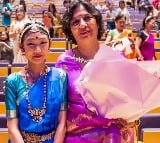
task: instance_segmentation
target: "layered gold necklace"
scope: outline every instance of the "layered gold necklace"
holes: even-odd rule
[[[43,70],[40,75],[41,76],[45,75],[44,76],[43,91],[43,93],[44,97],[42,106],[41,110],[40,108],[32,108],[28,93],[29,93],[29,89],[27,80],[27,76],[28,77],[30,76],[29,72],[30,73],[26,65],[24,68],[25,70],[25,78],[24,76],[26,83],[26,94],[25,98],[26,97],[28,112],[34,122],[38,122],[42,120],[42,116],[45,114],[46,110],[47,94],[47,75],[48,67],[46,64]]]

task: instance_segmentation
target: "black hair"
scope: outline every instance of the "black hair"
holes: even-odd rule
[[[27,11],[27,7],[25,1],[26,0],[20,0],[20,3],[19,4],[23,6],[25,13]]]
[[[26,36],[29,32],[34,26],[34,25],[38,28],[39,32],[42,31],[40,32],[48,36],[49,42],[49,48],[50,46],[50,37],[49,32],[47,28],[45,28],[45,25],[43,23],[34,21],[33,22],[29,22],[24,25],[23,29],[20,34],[19,40],[20,42],[20,47],[22,51],[24,51],[23,46],[23,42],[25,38],[25,34]]]
[[[98,9],[95,8],[95,6],[88,2],[81,0],[77,0],[73,1],[70,5],[69,8],[65,13],[63,16],[62,20],[62,24],[63,30],[66,36],[70,41],[71,39],[73,43],[77,44],[76,40],[75,39],[72,34],[71,29],[70,23],[73,17],[75,9],[81,5],[92,15],[93,15],[96,20],[96,22],[98,26],[98,32],[97,39],[99,40],[101,37],[104,31],[103,25],[102,16]]]
[[[10,0],[3,0],[3,6],[4,6],[8,3],[10,3]]]
[[[119,3],[119,7],[120,5],[121,4],[125,4],[125,1],[124,0],[120,0]]]
[[[152,19],[156,19],[152,16],[147,16],[143,19],[142,26],[141,30],[144,30],[147,22],[148,24]]]
[[[9,31],[3,31],[1,32],[0,33],[1,36],[3,32],[5,33],[7,37],[3,42],[8,42],[10,38],[9,37]],[[2,41],[1,38],[0,41]]]
[[[63,3],[63,5],[67,3],[70,3],[72,1],[68,0],[64,0]]]
[[[52,16],[55,16],[57,11],[56,7],[54,3],[50,3],[48,7],[48,12],[50,12],[54,15]],[[52,7],[52,11],[51,9]]]
[[[126,21],[126,16],[123,14],[118,14],[115,18],[115,22],[116,22],[122,18],[124,17]]]

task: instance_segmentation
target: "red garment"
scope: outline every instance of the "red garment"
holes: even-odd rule
[[[52,27],[53,26],[52,22],[52,18],[46,16],[44,17],[43,18],[43,22],[44,24],[48,29]]]
[[[156,9],[157,6],[160,2],[160,0],[152,0],[152,4]]]

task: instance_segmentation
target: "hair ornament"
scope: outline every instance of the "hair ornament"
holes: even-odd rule
[[[145,22],[146,23],[150,20],[154,18],[154,17],[149,15],[149,16],[146,17]]]
[[[24,23],[24,27],[20,34],[19,40],[21,44],[23,38],[25,34],[25,33],[29,31],[34,33],[39,32],[47,35],[49,38],[50,40],[50,35],[48,30],[47,27],[46,27],[41,23],[43,22],[38,22],[37,20],[33,19],[31,20],[29,20],[28,23],[27,21],[25,25]]]

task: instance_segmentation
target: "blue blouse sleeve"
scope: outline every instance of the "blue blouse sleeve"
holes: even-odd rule
[[[7,3],[7,7],[12,13],[12,7],[11,3]]]
[[[6,78],[5,83],[5,96],[6,112],[6,117],[9,118],[17,118],[17,108],[16,99],[17,99],[16,95],[16,91],[17,87],[16,88],[17,83],[16,85],[17,81],[17,75],[18,74],[14,73],[10,75]]]
[[[60,81],[61,95],[61,109],[59,110],[63,111],[67,110],[67,81],[66,72],[64,70],[60,69]]]

